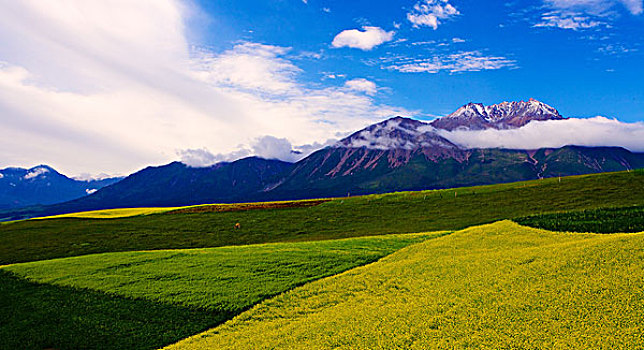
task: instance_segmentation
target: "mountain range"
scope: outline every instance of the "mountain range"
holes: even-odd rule
[[[431,189],[507,182],[610,171],[627,170],[644,167],[644,153],[634,153],[620,147],[584,147],[571,145],[559,148],[537,149],[470,149],[462,147],[441,135],[444,130],[516,129],[534,121],[557,120],[564,119],[555,108],[531,98],[529,101],[507,102],[488,106],[470,103],[447,116],[428,123],[408,118],[396,117],[374,124],[354,133],[331,146],[317,151],[295,163],[251,157],[197,169],[178,162],[158,167],[149,167],[86,196],[63,203],[28,208],[0,213],[0,218],[11,219],[78,211],[123,207],[156,206],[174,206],[195,204],[293,199],[352,195],[407,190]]]
[[[120,181],[123,177],[117,177],[94,180],[81,180],[73,179],[59,173],[51,167],[44,165],[40,165],[29,169],[19,168],[10,168],[0,169],[0,209],[10,209],[39,204],[44,205],[58,203],[71,200],[88,195],[106,186]]]

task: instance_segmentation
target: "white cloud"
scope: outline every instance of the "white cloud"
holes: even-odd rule
[[[638,15],[642,13],[643,9],[643,0],[545,0],[545,4],[553,8],[560,9],[580,11],[598,15],[604,13],[616,5],[623,5],[631,14]]]
[[[290,142],[285,138],[279,138],[271,136],[263,136],[265,137],[258,138],[252,147],[254,154],[262,158],[269,159],[277,159],[292,162],[298,159],[299,155],[294,151]]]
[[[377,85],[373,82],[363,78],[357,78],[355,79],[349,80],[345,82],[345,86],[350,90],[361,92],[363,92],[369,95],[375,95],[377,92]]]
[[[395,70],[406,73],[416,73],[420,72],[435,73],[442,71],[447,71],[451,73],[488,70],[494,70],[504,68],[512,68],[516,67],[516,61],[500,56],[485,56],[479,51],[471,51],[445,55],[439,55],[431,58],[423,59],[402,59],[384,68]]]
[[[367,51],[383,43],[393,40],[395,32],[393,31],[386,31],[378,27],[368,26],[364,26],[362,31],[357,29],[345,30],[336,35],[332,42],[332,46],[336,48],[345,47],[356,48]]]
[[[644,9],[643,5],[644,1],[640,0],[622,0],[620,1],[632,14],[637,15],[639,15],[643,13]]]
[[[178,150],[208,149],[217,154],[228,154],[264,135],[287,139],[294,144],[311,144],[332,138],[337,133],[358,129],[376,120],[395,114],[410,115],[406,110],[375,103],[369,96],[342,88],[309,87],[298,81],[299,68],[289,57],[289,48],[253,43],[240,43],[222,53],[192,48],[189,20],[196,9],[176,0],[104,1],[70,0],[64,3],[26,0],[2,2],[0,13],[0,62],[0,104],[0,165],[28,166],[32,164],[48,163],[67,174],[94,173],[130,173],[150,164],[166,163],[175,159]]]
[[[413,27],[418,28],[422,26],[428,26],[436,30],[441,22],[441,21],[460,14],[456,8],[450,4],[448,0],[424,0],[415,4],[412,11],[407,14],[407,18],[413,25]]]
[[[466,42],[466,40],[459,38],[456,37],[452,39],[452,42],[455,43],[462,43]]]
[[[589,17],[567,12],[549,12],[543,14],[541,18],[541,22],[534,24],[533,27],[553,27],[563,29],[567,29],[578,30],[598,27],[606,24],[603,22],[594,20]]]
[[[623,5],[632,15],[638,15],[642,13],[643,9],[643,0],[544,0],[544,6],[550,10],[542,14],[540,20],[533,27],[546,27],[575,30],[581,30],[602,27],[610,27],[609,22],[616,17],[613,8],[617,5]]]
[[[253,155],[267,159],[276,159],[289,162],[295,162],[304,158],[315,151],[334,144],[337,139],[329,139],[322,143],[317,142],[298,146],[293,146],[288,139],[267,135],[257,138],[252,141],[250,146],[239,145],[237,150],[226,154],[214,154],[205,148],[181,150],[176,153],[181,157],[181,162],[192,167],[204,167],[213,165],[222,162],[230,162]]]
[[[496,148],[521,149],[556,148],[568,145],[589,146],[612,146],[623,147],[634,152],[644,152],[644,122],[626,123],[616,120],[598,116],[590,119],[573,118],[562,120],[540,121],[533,121],[518,129],[502,130],[490,129],[479,131],[473,131],[457,130],[453,131],[437,130],[440,135],[459,145],[470,148]]]

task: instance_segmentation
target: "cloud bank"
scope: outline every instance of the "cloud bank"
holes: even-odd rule
[[[25,166],[47,163],[67,174],[94,173],[130,173],[150,164],[161,164],[174,160],[184,149],[196,163],[214,161],[189,150],[207,150],[216,154],[229,155],[241,149],[251,149],[256,139],[267,135],[299,145],[321,144],[341,132],[351,131],[391,115],[410,115],[404,109],[378,104],[368,95],[342,86],[332,87],[307,86],[298,80],[300,69],[292,58],[291,48],[242,41],[222,53],[202,48],[192,40],[191,19],[200,14],[198,9],[178,0],[114,0],[109,2],[78,0],[70,0],[64,3],[33,0],[20,1],[4,1],[0,13],[0,119],[0,166]],[[386,32],[378,41],[386,40],[394,34]],[[381,33],[373,29],[366,30],[372,33]]]
[[[600,116],[586,119],[572,118],[563,120],[533,121],[521,128],[506,130],[491,129],[479,131],[453,130],[455,131],[436,130],[440,135],[459,145],[469,148],[496,148],[519,149],[558,148],[568,145],[589,146],[607,146],[622,147],[634,152],[644,152],[644,122],[626,123]]]

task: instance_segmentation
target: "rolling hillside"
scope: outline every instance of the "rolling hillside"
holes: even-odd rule
[[[438,237],[442,233],[428,234],[394,235],[313,242],[287,243],[202,249],[112,253],[26,263],[0,268],[0,349],[42,350],[47,348],[120,350],[155,349],[212,327],[244,311],[254,304],[305,283],[375,261],[407,245]]]
[[[309,284],[262,303],[221,326],[166,348],[170,350],[228,349],[478,349],[520,348],[527,349],[635,349],[644,346],[642,319],[644,315],[644,280],[638,277],[644,264],[644,233],[603,235],[591,234],[564,234],[522,227],[514,223],[504,221],[471,228],[406,248],[373,264]]]
[[[311,206],[293,205],[289,207],[248,210],[230,211],[173,212],[104,220],[96,219],[68,218],[12,222],[0,224],[0,264],[12,263],[104,252],[157,249],[194,248],[276,242],[334,239],[360,236],[462,229],[469,226],[535,214],[616,206],[644,205],[644,171],[588,175],[558,179],[554,178],[507,184],[430,191],[408,192],[336,199]],[[235,223],[241,223],[241,229],[235,230]]]

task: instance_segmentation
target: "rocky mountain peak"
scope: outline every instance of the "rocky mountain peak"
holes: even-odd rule
[[[486,106],[480,103],[469,103],[461,107],[457,111],[447,116],[436,120],[431,123],[434,128],[449,130],[459,129],[480,130],[491,128],[498,129],[509,129],[521,127],[534,120],[540,121],[564,119],[556,109],[544,103],[532,98],[527,101],[520,101],[504,102]]]

